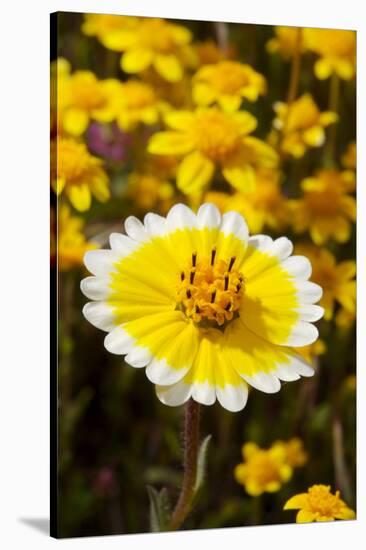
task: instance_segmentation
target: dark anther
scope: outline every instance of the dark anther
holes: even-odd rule
[[[225,291],[228,290],[229,280],[229,276],[225,276],[225,284],[224,289]]]
[[[228,271],[230,272],[236,259],[236,258],[234,255],[230,260]]]
[[[195,307],[195,311],[198,315],[200,313],[200,309],[198,305],[196,305]]]
[[[215,289],[212,293],[211,298],[211,303],[214,303],[215,301],[216,295],[216,291]]]
[[[195,275],[195,271],[191,271],[190,274],[190,284],[193,284]]]
[[[191,291],[188,289],[186,292],[187,298],[190,299],[191,297]]]
[[[215,265],[214,264],[216,253],[216,249],[214,248],[211,253],[211,265]]]
[[[228,311],[231,309],[231,303],[230,302],[225,306],[225,310]]]
[[[241,288],[241,284],[237,284],[236,289],[236,290],[238,293]]]
[[[193,253],[192,256],[192,266],[195,267],[196,265],[197,253]]]
[[[185,276],[184,272],[181,272],[181,281],[184,281]]]

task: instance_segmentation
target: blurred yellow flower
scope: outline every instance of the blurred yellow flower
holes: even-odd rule
[[[57,244],[58,266],[60,270],[68,270],[82,265],[84,255],[88,250],[92,250],[98,248],[97,243],[87,241],[82,231],[84,224],[83,218],[76,216],[72,216],[69,207],[63,203],[58,210],[58,227]]]
[[[120,94],[115,96],[113,105],[116,115],[116,121],[118,125],[122,130],[127,131],[133,130],[140,122],[146,125],[153,125],[158,122],[160,114],[166,107],[157,97],[153,88],[146,83],[135,80],[130,80],[120,85]]]
[[[128,183],[127,196],[133,200],[135,205],[143,210],[155,209],[161,213],[165,214],[173,204],[174,196],[175,194],[174,187],[169,181],[158,176],[152,173],[132,172],[128,178]]]
[[[309,258],[312,265],[312,279],[323,288],[323,295],[320,303],[325,310],[324,319],[329,321],[333,316],[336,302],[344,309],[352,314],[355,314],[356,288],[356,283],[355,279],[356,269],[356,262],[352,260],[341,261],[337,263],[335,256],[329,250],[312,245],[303,245],[296,246],[296,252]]]
[[[355,142],[350,142],[352,143],[349,143],[347,148],[344,154],[343,154],[341,158],[342,164],[344,168],[352,170],[356,170],[356,163],[357,159],[356,144]]]
[[[179,81],[183,77],[185,64],[191,61],[190,50],[190,44],[192,37],[191,32],[183,26],[175,24],[163,19],[153,18],[134,18],[127,24],[125,29],[121,28],[113,36],[113,41],[104,38],[104,45],[118,51],[124,52],[121,58],[121,66],[124,72],[131,74],[139,73],[152,66],[164,79],[173,82]]]
[[[299,35],[300,28],[294,27],[278,26],[274,28],[275,36],[268,41],[266,45],[267,51],[270,53],[279,53],[286,59],[291,57],[299,47],[301,53],[305,50],[304,42],[301,35],[304,29],[301,29],[301,33],[300,37]]]
[[[216,168],[221,169],[224,178],[235,188],[239,190],[249,190],[255,186],[255,169],[259,167],[266,167],[271,168],[277,165],[278,159],[276,152],[268,145],[262,141],[249,135],[255,128],[257,124],[256,119],[250,114],[243,111],[232,113],[222,112],[216,108],[198,109],[194,112],[184,111],[175,111],[168,113],[165,117],[166,124],[172,130],[159,132],[152,136],[148,145],[148,151],[153,154],[174,155],[184,157],[178,168],[177,177],[177,187],[186,194],[193,194],[205,189],[213,177]]]
[[[80,211],[85,211],[90,208],[92,194],[101,202],[106,202],[110,197],[108,177],[102,166],[103,164],[102,160],[90,154],[85,144],[77,142],[69,138],[59,138],[51,144],[51,184],[55,192],[59,194],[64,191],[74,208]]]
[[[84,14],[84,21],[81,28],[83,33],[88,36],[95,36],[106,48],[114,50],[120,51],[120,43],[124,38],[124,32],[133,30],[138,25],[139,21],[138,17],[107,14]]]
[[[198,58],[198,62],[199,66],[216,63],[225,59],[225,55],[215,42],[212,40],[208,40],[201,42],[195,42],[194,47],[196,53]]]
[[[120,83],[117,79],[98,80],[94,73],[85,70],[81,71],[77,71],[71,74],[71,68],[66,60],[62,59],[57,62],[60,67],[57,72],[57,100],[58,134],[66,133],[72,136],[79,136],[85,132],[91,119],[101,122],[111,122],[114,118],[113,102],[115,97],[121,94]]]
[[[276,445],[283,446],[286,455],[285,460],[290,467],[295,468],[302,467],[306,463],[308,459],[308,455],[304,448],[302,440],[297,437],[295,437],[286,442],[284,441],[279,441],[275,442],[274,446]]]
[[[314,66],[315,75],[320,79],[326,79],[334,73],[343,79],[348,80],[352,78],[355,74],[356,66],[356,32],[349,30],[323,29],[308,28],[304,30],[304,38],[307,48],[316,53],[319,57]]]
[[[237,482],[243,485],[247,493],[253,496],[258,496],[265,492],[271,493],[280,490],[282,484],[288,481],[292,476],[293,470],[286,460],[286,451],[284,446],[276,444],[269,449],[261,449],[254,443],[250,442],[243,445],[242,452],[244,462],[237,465],[234,470],[234,476]]]
[[[192,88],[193,99],[196,104],[202,106],[208,106],[214,103],[218,103],[223,110],[231,112],[239,109],[244,98],[250,101],[256,101],[258,97],[266,92],[266,82],[265,78],[250,66],[236,61],[222,61],[216,64],[206,65],[200,68],[193,78],[193,90]]]
[[[353,172],[347,171],[340,172],[336,170],[321,170],[312,177],[304,179],[301,183],[303,194],[302,198],[290,202],[293,215],[292,220],[294,231],[299,234],[308,230],[315,244],[322,245],[331,238],[342,243],[348,241],[351,235],[352,222],[356,220],[356,200],[351,194],[355,189],[355,177]]]
[[[321,112],[310,94],[305,94],[289,105],[287,103],[279,102],[275,103],[274,107],[276,114],[273,124],[275,128],[281,132],[281,149],[285,152],[297,158],[302,157],[306,151],[308,147],[319,147],[324,144],[325,138],[325,133],[324,128],[338,120],[338,114],[329,111]]]
[[[248,192],[242,192],[236,193],[228,198],[225,207],[225,211],[235,210],[244,216],[252,233],[259,233],[266,227],[278,232],[283,230],[289,223],[289,212],[288,200],[282,192],[279,180],[279,173],[274,170],[265,170],[264,169],[256,171],[256,181],[255,188]]]
[[[337,490],[335,494],[331,493],[330,486],[320,484],[314,485],[308,489],[307,493],[301,493],[294,496],[289,499],[284,506],[284,510],[291,510],[295,509],[299,510],[296,517],[296,523],[302,523],[328,521],[332,521],[336,519],[348,520],[356,518],[355,512],[347,506],[345,502],[340,497],[340,492]]]
[[[356,317],[356,311],[352,311],[344,309],[340,309],[337,313],[335,317],[335,322],[338,327],[342,329],[348,330],[354,324]]]

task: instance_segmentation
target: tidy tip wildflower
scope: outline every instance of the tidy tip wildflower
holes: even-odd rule
[[[111,250],[90,251],[85,256],[85,265],[93,275],[81,281],[81,290],[92,301],[84,306],[84,316],[95,326],[107,332],[105,348],[112,353],[125,356],[125,362],[136,368],[146,368],[146,375],[156,386],[157,395],[162,402],[172,406],[181,405],[191,397],[202,404],[211,405],[217,400],[228,410],[237,411],[246,405],[249,385],[268,393],[278,392],[281,386],[280,380],[290,381],[313,374],[313,370],[291,347],[308,345],[317,339],[318,331],[312,323],[322,317],[323,309],[315,304],[321,296],[321,287],[308,281],[311,271],[310,262],[304,257],[291,255],[293,246],[285,236],[275,240],[263,235],[249,236],[245,220],[234,211],[223,215],[211,204],[203,204],[196,214],[182,203],[172,207],[165,218],[152,213],[146,215],[143,223],[133,216],[124,221],[126,234],[113,233],[110,237]]]

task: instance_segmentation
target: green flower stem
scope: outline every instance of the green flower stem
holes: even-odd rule
[[[175,508],[168,526],[168,530],[175,530],[179,529],[190,512],[192,507],[197,471],[197,464],[199,445],[199,427],[200,405],[190,398],[185,409],[184,432],[184,471],[181,491]]]
[[[297,30],[295,49],[292,57],[290,78],[288,91],[287,98],[287,103],[289,107],[296,98],[298,90],[300,76],[301,66],[301,56],[302,34],[302,29],[300,26]]]

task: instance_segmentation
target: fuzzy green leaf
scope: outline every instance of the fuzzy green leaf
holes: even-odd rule
[[[165,531],[167,527],[170,517],[170,505],[166,488],[162,488],[160,492],[153,487],[148,484],[147,488],[150,504],[150,532],[158,532]]]

